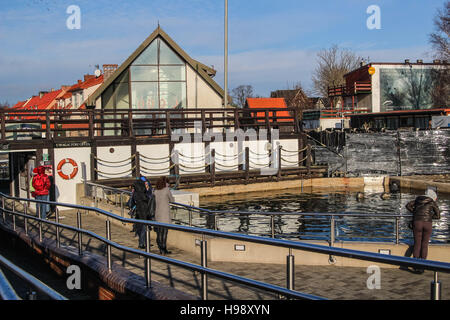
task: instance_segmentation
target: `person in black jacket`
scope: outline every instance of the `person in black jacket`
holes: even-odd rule
[[[414,200],[409,202],[406,207],[409,211],[413,213],[413,226],[414,242],[413,257],[415,258],[426,259],[428,252],[428,245],[432,231],[432,219],[440,219],[440,212],[436,203],[437,195],[435,191],[431,189],[427,189],[425,196],[419,196]],[[416,272],[423,273],[423,270],[419,269],[415,269]]]
[[[153,197],[149,194],[144,181],[141,179],[137,179],[133,186],[132,201],[136,207],[136,219],[144,220],[148,220],[152,219],[152,209],[154,213],[154,204]],[[135,225],[136,232],[139,237],[139,248],[144,249],[145,247],[145,225],[139,223]]]

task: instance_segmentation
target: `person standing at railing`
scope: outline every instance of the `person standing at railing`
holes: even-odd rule
[[[440,212],[436,203],[437,199],[437,195],[435,191],[431,189],[427,189],[425,196],[419,196],[414,200],[407,203],[406,207],[413,215],[412,227],[414,236],[413,258],[425,259],[427,258],[429,241],[432,233],[432,219],[440,219]],[[414,269],[415,272],[419,273],[423,273],[423,270],[419,269]]]
[[[34,189],[34,195],[37,200],[49,201],[49,191],[51,184],[50,180],[47,174],[45,174],[45,167],[40,166],[36,168],[37,174],[33,177],[32,181],[32,185]],[[43,219],[46,219],[47,214],[50,210],[50,205],[45,203],[36,203],[36,211],[39,217]]]
[[[132,200],[136,208],[136,219],[145,220],[150,220],[152,217],[152,203],[153,199],[150,193],[149,196],[145,183],[143,179],[139,179],[134,182],[133,189]],[[139,242],[138,247],[144,250],[145,246],[145,225],[138,223],[134,225],[136,232],[139,237]]]
[[[155,215],[155,221],[169,224],[172,223],[170,212],[170,202],[174,202],[174,198],[169,188],[168,180],[166,176],[159,178],[156,184],[156,190],[154,191],[156,204]],[[167,250],[167,244],[166,246],[168,232],[167,228],[159,227],[155,227],[155,231],[157,232],[157,243],[161,254],[170,254],[171,252]]]

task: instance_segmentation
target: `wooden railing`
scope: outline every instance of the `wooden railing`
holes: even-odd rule
[[[329,87],[328,90],[328,96],[331,97],[336,96],[355,95],[361,93],[370,93],[372,89],[371,86],[371,82],[369,81],[363,82],[365,81],[360,81],[362,82],[356,82],[352,84],[354,85],[348,86],[343,86]]]
[[[351,115],[366,113],[370,112],[370,109],[364,108],[357,108],[353,109],[343,109],[345,110],[339,109],[327,109],[321,110],[321,114],[320,117],[323,118],[338,118],[347,117]]]
[[[264,109],[198,109],[192,110],[188,109],[176,110],[131,110],[127,109],[109,110],[0,110],[1,130],[1,139],[3,143],[7,141],[38,139],[53,139],[73,137],[86,137],[90,139],[104,137],[127,138],[140,136],[153,137],[170,136],[175,130],[200,128],[202,133],[208,130],[219,131],[230,129],[256,129],[254,130],[265,129],[270,130],[276,128],[289,133],[299,133],[298,118],[298,113],[297,109],[262,108]]]

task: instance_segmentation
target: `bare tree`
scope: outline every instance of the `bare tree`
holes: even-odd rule
[[[450,105],[450,73],[447,66],[444,66],[440,69],[435,69],[431,71],[431,76],[433,79],[433,85],[431,93],[431,97],[433,104],[433,108],[448,108]]]
[[[0,109],[5,109],[10,108],[10,104],[7,102],[0,102]]]
[[[450,58],[450,43],[449,39],[450,35],[450,1],[446,1],[443,9],[438,10],[434,20],[435,31],[430,34],[430,38],[429,40],[435,52],[434,53],[435,57],[440,59],[447,60]]]
[[[243,108],[245,105],[247,97],[248,98],[254,97],[253,96],[253,87],[250,85],[240,85],[232,90],[232,96],[233,100],[238,107]]]
[[[357,68],[363,59],[351,51],[345,49],[341,49],[336,45],[332,45],[329,49],[325,49],[317,53],[317,67],[312,77],[314,92],[322,97],[328,97],[328,87],[339,86],[344,84],[344,75],[349,72]]]

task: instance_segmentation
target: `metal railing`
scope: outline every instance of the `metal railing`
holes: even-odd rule
[[[57,237],[57,246],[60,246],[60,227],[78,233],[78,246],[79,254],[83,255],[81,236],[87,235],[103,242],[107,247],[107,268],[112,271],[112,263],[111,248],[115,248],[123,251],[140,255],[146,259],[145,277],[147,286],[151,287],[151,259],[199,272],[202,276],[201,286],[202,290],[202,299],[208,299],[208,275],[266,291],[290,298],[307,299],[325,299],[321,297],[295,291],[294,281],[295,265],[292,250],[297,250],[374,262],[433,271],[435,276],[431,288],[431,299],[440,299],[440,283],[438,279],[438,272],[450,273],[450,263],[373,253],[355,250],[338,248],[287,240],[267,238],[193,227],[169,224],[152,221],[139,220],[121,217],[101,209],[91,207],[46,201],[35,200],[13,197],[0,193],[2,200],[2,209],[3,222],[6,223],[6,214],[13,215],[13,229],[17,227],[15,217],[23,217],[25,224],[28,218],[39,222],[39,238],[42,242],[42,223],[55,226]],[[206,236],[237,240],[289,249],[289,254],[287,258],[286,278],[287,288],[254,280],[213,269],[207,268],[207,243]],[[152,226],[202,235],[201,248],[201,265],[186,262],[151,253],[150,252],[149,229]],[[111,224],[110,219],[115,219],[123,223],[138,223],[146,226],[146,247],[145,251],[124,246],[112,241],[111,236]],[[56,206],[55,222],[43,219],[27,214],[25,209],[23,213],[17,211],[14,204],[18,201],[49,204]],[[81,228],[81,210],[94,212],[106,217],[106,238]],[[63,207],[77,210],[78,227],[71,226],[59,223],[59,207]],[[5,207],[5,199],[12,201],[11,208]],[[27,227],[24,232],[28,232]]]
[[[208,292],[207,285],[207,276],[210,275],[219,278],[280,295],[288,298],[292,298],[312,300],[323,300],[324,298],[317,296],[303,293],[296,291],[292,288],[285,288],[275,285],[208,268],[207,265],[207,240],[205,240],[205,235],[213,235],[209,231],[205,229],[181,226],[155,222],[124,218],[98,208],[47,201],[35,200],[13,197],[0,193],[0,197],[2,197],[2,205],[1,209],[4,223],[6,222],[6,214],[12,215],[13,230],[17,229],[16,222],[16,217],[20,217],[24,219],[24,224],[27,225],[27,220],[33,220],[38,222],[38,227],[39,241],[42,241],[42,224],[51,225],[56,227],[56,243],[57,247],[61,247],[61,240],[59,236],[61,228],[75,232],[77,236],[78,253],[81,257],[83,253],[82,244],[82,236],[87,235],[104,243],[107,247],[106,262],[108,270],[112,272],[112,248],[141,256],[145,258],[145,276],[147,287],[151,287],[151,259],[199,272],[202,276],[202,299],[207,299]],[[163,227],[173,230],[188,232],[202,235],[201,248],[202,265],[199,265],[158,255],[150,252],[149,229],[150,226]],[[132,248],[113,242],[111,238],[111,222],[109,218],[118,220],[123,223],[139,223],[146,226],[146,247],[145,251]],[[67,225],[59,223],[59,209],[57,208],[55,212],[55,222],[17,211],[15,203],[18,201],[37,203],[43,203],[77,210],[77,227]],[[81,211],[91,211],[106,216],[106,238],[95,233],[81,228]],[[9,199],[13,201],[10,208],[5,207],[5,199]],[[221,237],[232,237],[236,234],[228,233],[223,233]],[[293,278],[293,268],[291,273],[289,279]],[[24,228],[27,235],[28,229]],[[24,208],[28,208],[25,204]]]
[[[187,220],[183,221],[178,219],[174,219],[176,222],[190,226],[195,226],[194,221],[194,214],[207,216],[208,223],[206,223],[206,227],[215,230],[219,230],[220,221],[220,217],[233,218],[240,218],[251,219],[250,216],[260,216],[257,218],[260,222],[264,217],[268,217],[268,221],[269,233],[252,233],[256,235],[270,236],[271,238],[282,237],[282,235],[277,233],[275,220],[277,217],[290,218],[295,217],[296,219],[304,217],[314,220],[328,221],[329,225],[329,231],[325,240],[333,245],[338,238],[337,234],[338,224],[342,218],[350,218],[371,219],[376,218],[393,224],[393,242],[398,245],[401,241],[401,220],[412,219],[413,215],[409,214],[370,214],[339,212],[334,213],[320,212],[271,212],[249,211],[213,210],[175,202],[170,204],[172,209],[177,210],[181,209],[187,211]],[[117,204],[120,208],[121,216],[124,217],[127,206],[125,200],[131,196],[131,191],[106,186],[90,182],[85,182],[86,192],[85,196],[92,196],[96,208],[100,201],[109,201]],[[112,201],[119,196],[120,202]],[[364,239],[371,239],[369,236],[365,235]],[[286,237],[292,237],[288,233]],[[377,236],[376,239],[383,240]],[[86,189],[90,187],[90,192]],[[342,241],[342,237],[338,240]]]
[[[7,259],[0,254],[0,266],[6,268],[12,272],[21,279],[28,283],[32,287],[36,289],[39,292],[53,300],[67,300],[67,298],[57,292],[48,286]],[[3,300],[23,300],[16,292],[14,288],[10,283],[7,278],[4,274],[0,268],[0,298]],[[30,300],[34,300],[36,296],[35,292],[30,291],[27,298]]]

